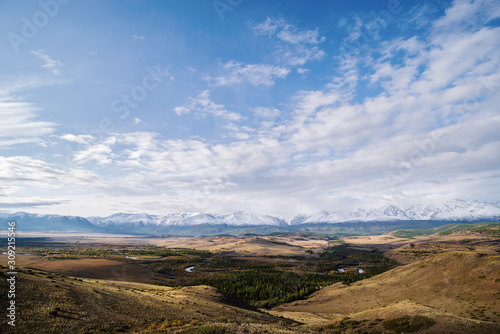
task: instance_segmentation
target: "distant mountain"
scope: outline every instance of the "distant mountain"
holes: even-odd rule
[[[221,215],[206,213],[173,213],[164,215],[130,214],[121,213],[102,218],[98,217],[89,217],[88,220],[97,226],[105,226],[109,227],[114,226],[155,226],[162,227],[173,226],[177,227],[207,224],[212,225],[245,226],[272,225],[270,226],[286,226],[289,224],[284,220],[273,216],[251,213],[242,211],[238,211],[234,213],[226,215]]]
[[[305,214],[298,214],[290,221],[290,225],[295,225],[303,223],[303,222],[311,217],[311,215]]]
[[[136,214],[118,213],[107,217],[99,217],[95,216],[86,218],[93,224],[99,226],[113,226],[125,224],[135,226],[154,225],[158,216],[151,215],[144,213]]]
[[[351,233],[360,234],[381,233],[400,228],[428,228],[446,224],[452,221],[463,221],[472,222],[490,220],[500,220],[500,203],[472,202],[457,200],[440,205],[436,204],[417,204],[404,207],[388,204],[378,208],[366,210],[364,209],[331,211],[325,210],[313,215],[299,214],[289,222],[275,216],[239,211],[229,214],[197,213],[172,213],[160,215],[118,213],[107,217],[82,217],[34,214],[21,212],[12,214],[0,213],[0,222],[16,221],[18,230],[27,231],[78,231],[155,235],[182,235],[187,236],[231,234],[235,235],[248,233],[259,234],[289,232],[313,232],[330,234],[341,233]]]
[[[97,229],[93,224],[83,217],[73,216],[47,215],[19,212],[17,213],[1,215],[0,221],[3,225],[8,222],[15,221],[16,223],[16,230],[21,231],[68,231],[83,232],[94,231]]]
[[[379,208],[369,210],[359,209],[351,211],[339,210],[341,211],[329,211],[325,210],[313,215],[307,217],[303,215],[296,216],[289,224],[297,224],[326,223],[359,222],[388,221],[411,221],[434,220],[457,221],[478,221],[488,219],[500,219],[500,203],[474,202],[469,202],[460,200],[456,200],[441,205],[433,204],[421,204],[413,205],[401,208],[392,204],[387,204]]]

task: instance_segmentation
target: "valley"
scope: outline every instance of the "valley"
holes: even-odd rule
[[[500,223],[477,223],[473,224],[453,224],[422,230],[400,230],[378,235],[339,236],[314,233],[276,233],[264,236],[154,237],[69,233],[51,234],[38,232],[22,234],[17,247],[18,324],[14,332],[3,318],[0,327],[7,333],[32,333],[35,328],[43,332],[76,333],[346,333],[412,332],[433,333],[497,333],[500,329]],[[0,256],[0,264],[7,263],[7,254]],[[0,274],[5,277],[8,269],[3,265]],[[1,279],[0,287],[6,290],[6,279]],[[2,298],[2,309],[7,306]]]

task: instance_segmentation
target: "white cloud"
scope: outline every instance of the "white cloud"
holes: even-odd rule
[[[60,205],[70,201],[63,199],[55,199],[49,200],[39,197],[35,197],[31,196],[29,197],[6,197],[4,198],[0,197],[0,208],[10,208],[8,209],[17,208],[15,209],[31,207],[37,208],[49,206]]]
[[[179,107],[175,107],[174,110],[177,115],[180,116],[184,114],[189,114],[191,111],[191,109],[185,106],[177,106]]]
[[[406,20],[405,24],[410,23],[415,23],[417,28],[421,28],[429,24],[430,18],[433,14],[437,12],[437,9],[428,3],[419,4],[411,8],[409,12],[410,18]]]
[[[279,39],[285,42],[292,44],[317,44],[322,43],[325,39],[325,37],[320,36],[317,28],[313,30],[300,30],[295,26],[291,24],[287,23],[282,19],[273,19],[268,17],[264,22],[252,26],[250,27],[260,34],[272,35],[276,35]]]
[[[55,85],[59,85],[68,83],[68,80],[62,79],[58,77],[52,75],[32,74],[27,75],[25,74],[21,74],[14,77],[3,77],[0,81],[0,98],[5,98],[5,96],[13,96],[16,94],[34,89]]]
[[[334,91],[300,91],[296,93],[294,98],[295,106],[295,112],[302,114],[312,114],[316,112],[320,108],[327,106],[332,105],[341,100],[341,97],[338,92]]]
[[[207,76],[205,78],[212,86],[224,86],[245,83],[249,83],[254,86],[273,86],[275,83],[275,79],[282,79],[286,77],[290,71],[290,70],[284,67],[264,64],[243,64],[239,62],[230,61],[222,65],[223,72],[227,72],[227,74],[215,77]]]
[[[271,119],[276,117],[280,115],[281,111],[276,108],[272,107],[257,107],[252,109],[253,113],[257,115],[258,117]]]
[[[500,11],[498,8],[498,3],[494,0],[478,0],[474,1],[466,0],[455,0],[452,6],[446,9],[446,14],[438,20],[434,22],[433,26],[437,29],[463,30],[479,23],[485,23],[496,18],[500,17]]]
[[[18,191],[20,185],[24,184],[29,186],[47,190],[54,189],[60,189],[66,186],[75,185],[88,185],[100,179],[96,174],[85,170],[75,169],[60,168],[41,160],[25,156],[16,156],[8,157],[0,156],[0,176],[2,186],[0,188],[7,188],[12,187],[15,191],[11,192],[14,194]]]
[[[301,74],[305,74],[310,71],[309,69],[299,68],[297,69],[297,73]]]
[[[0,123],[0,147],[6,147],[20,143],[39,142],[40,138],[53,132],[56,124],[51,122],[46,121],[36,120],[38,108],[30,103],[6,97],[0,99],[0,118],[3,120]]]
[[[284,48],[280,50],[280,59],[291,66],[304,66],[307,62],[315,60],[320,60],[325,57],[325,52],[317,46],[312,47],[296,49]]]
[[[234,123],[230,123],[224,126],[225,130],[229,130],[230,136],[239,140],[246,140],[250,139],[252,131],[254,133],[254,129],[244,126],[238,126]]]
[[[72,200],[76,194],[86,192],[90,189],[103,183],[98,175],[92,172],[86,170],[51,164],[41,160],[26,156],[14,156],[8,157],[0,156],[0,207],[11,209],[28,208],[33,207],[37,210],[42,210],[45,206],[50,213],[51,207],[59,207],[66,205],[74,210],[80,206],[81,202]],[[68,214],[75,214],[73,213],[69,209]]]
[[[113,156],[112,153],[112,149],[110,146],[103,143],[98,143],[100,144],[90,145],[79,151],[73,153],[73,161],[79,164],[87,162],[93,160],[99,164],[104,165],[111,164]]]
[[[284,20],[278,20],[272,19],[268,17],[264,22],[254,25],[250,25],[250,27],[258,32],[259,34],[272,35],[276,34],[276,32],[279,26],[284,24]]]
[[[259,34],[266,35],[276,39],[277,43],[277,53],[279,62],[289,66],[302,66],[310,61],[320,60],[325,57],[325,52],[318,45],[325,41],[325,37],[320,35],[318,28],[311,30],[302,30],[293,25],[286,22],[282,19],[274,19],[268,17],[264,22],[249,26]]]
[[[226,110],[223,104],[217,104],[210,99],[210,93],[208,90],[204,90],[196,98],[190,97],[187,105],[175,107],[174,110],[176,114],[180,116],[184,114],[188,114],[193,111],[199,113],[203,115],[208,113],[213,115],[219,117],[233,121],[238,121],[244,119],[244,117],[237,113]]]
[[[90,135],[81,135],[67,134],[63,134],[65,135],[60,136],[60,138],[66,141],[73,142],[80,144],[90,144],[93,140],[94,142],[94,137]]]
[[[35,55],[41,59],[45,61],[45,63],[42,67],[47,69],[51,71],[54,75],[60,75],[61,73],[61,69],[64,65],[59,61],[53,59],[42,50],[38,50],[38,51],[31,50],[31,53]]]
[[[144,40],[145,38],[146,37],[142,35],[138,35],[134,34],[133,36],[132,34],[132,38],[135,40]]]
[[[37,199],[30,199],[30,190],[46,189],[48,201],[62,197],[57,191],[65,189],[64,197],[87,205],[98,198],[101,207],[114,211],[150,209],[157,213],[186,210],[227,212],[242,209],[283,215],[288,218],[299,211],[311,212],[353,205],[378,204],[382,201],[420,201],[424,199],[464,199],[495,200],[499,199],[500,129],[500,29],[488,26],[465,30],[447,29],[470,15],[459,6],[482,12],[470,14],[474,17],[486,14],[486,6],[472,7],[461,1],[455,1],[456,9],[448,9],[446,17],[420,37],[395,38],[372,45],[363,52],[347,52],[336,58],[338,66],[331,81],[321,89],[304,89],[296,91],[286,105],[268,105],[249,109],[258,119],[249,127],[242,116],[213,101],[207,89],[173,110],[179,115],[194,114],[215,116],[227,120],[226,130],[234,137],[211,141],[201,138],[175,138],[151,132],[113,133],[102,138],[67,133],[55,138],[82,146],[72,155],[81,168],[57,167],[39,160],[16,157],[0,158],[0,194],[9,194],[20,203],[37,204]],[[293,48],[298,45],[312,51],[324,41],[317,30],[303,31],[288,26],[282,21],[269,19],[254,28],[257,32],[273,37],[283,47]],[[210,79],[212,84],[219,80],[221,85],[240,83],[271,86],[280,76],[268,73],[273,65],[265,65],[261,72],[239,61],[225,64],[226,75]],[[21,124],[34,117],[31,109],[31,116],[23,118],[17,113],[7,116],[12,122]],[[287,63],[280,67],[287,71],[293,67],[288,56]],[[360,19],[357,26],[364,27]]]

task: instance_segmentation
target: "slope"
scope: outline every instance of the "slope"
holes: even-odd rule
[[[486,255],[475,252],[450,252],[439,254],[411,264],[393,269],[380,275],[353,284],[349,286],[338,283],[322,289],[303,301],[298,301],[280,306],[279,310],[298,312],[327,313],[333,313],[345,315],[382,308],[407,300],[445,312],[473,319],[500,322],[500,255]]]
[[[139,283],[81,279],[53,273],[29,269],[19,269],[16,280],[16,327],[7,326],[8,317],[3,316],[0,325],[0,333],[87,333],[93,330],[104,332],[119,332],[127,329],[148,332],[152,329],[179,328],[192,326],[198,323],[225,322],[233,322],[237,320],[244,323],[270,324],[283,320],[246,307],[229,295],[225,295],[208,286],[185,287],[179,289]],[[7,290],[6,270],[3,266],[0,270],[0,291],[5,295]],[[4,311],[7,306],[7,298],[1,298],[1,307]]]

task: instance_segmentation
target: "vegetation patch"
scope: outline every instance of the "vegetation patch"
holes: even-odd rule
[[[234,332],[220,325],[212,324],[211,325],[207,325],[197,328],[191,328],[181,332],[179,333],[186,334],[231,334]]]
[[[396,266],[396,262],[383,256],[381,252],[374,250],[365,250],[353,248],[346,244],[329,247],[317,258],[294,258],[295,260],[302,261],[303,265],[297,268],[287,263],[272,264],[260,262],[222,257],[214,257],[209,264],[201,265],[199,270],[210,270],[211,274],[203,276],[188,284],[212,286],[220,290],[234,295],[252,306],[266,308],[270,308],[280,304],[302,299],[323,287],[339,282],[349,284],[378,274]],[[339,272],[338,268],[353,267],[363,265],[362,272],[354,269]]]
[[[431,235],[437,233],[440,235],[448,235],[459,232],[466,231],[471,233],[484,234],[484,235],[497,237],[500,236],[500,223],[496,222],[491,223],[485,223],[463,224],[450,224],[430,229],[406,229],[398,230],[392,233],[393,236],[401,238],[410,238],[418,236],[426,236]]]
[[[432,327],[436,322],[431,318],[425,316],[419,315],[412,316],[406,315],[401,317],[386,320],[382,322],[383,327],[388,330],[392,330],[398,333],[411,333],[416,332]]]

